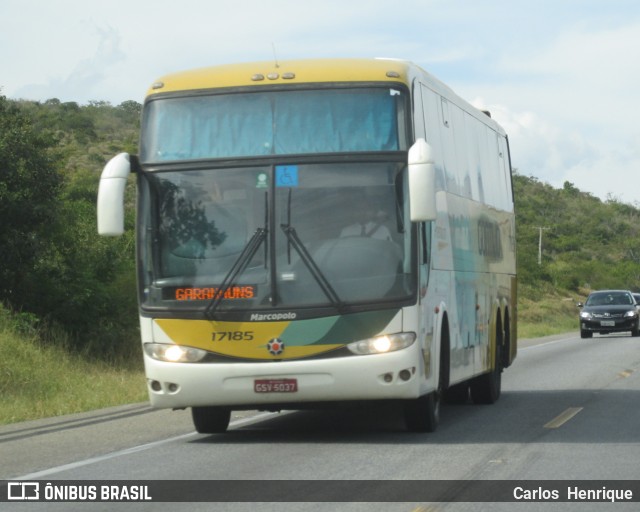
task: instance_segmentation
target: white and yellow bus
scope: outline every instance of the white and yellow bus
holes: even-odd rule
[[[499,398],[502,372],[516,357],[516,276],[514,207],[508,140],[501,126],[457,96],[448,87],[412,63],[395,60],[338,59],[228,65],[168,75],[151,85],[144,103],[139,156],[120,154],[107,163],[101,178],[98,199],[98,231],[104,235],[119,235],[124,230],[124,190],[130,171],[137,174],[137,247],[140,325],[149,397],[154,408],[190,408],[198,433],[225,432],[233,410],[274,410],[315,408],[342,404],[372,406],[390,401],[398,404],[409,431],[432,431],[437,427],[442,400],[492,403]]]

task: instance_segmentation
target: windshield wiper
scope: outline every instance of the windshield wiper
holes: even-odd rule
[[[215,313],[226,293],[234,283],[237,277],[243,273],[260,247],[266,240],[268,232],[268,200],[267,193],[265,193],[265,222],[264,226],[257,229],[249,240],[223,280],[204,312],[205,317],[212,321],[215,317]],[[266,256],[267,248],[265,244],[265,266],[267,261]]]
[[[328,280],[316,263],[300,239],[295,229],[291,225],[291,189],[289,189],[287,219],[287,223],[280,226],[288,240],[289,246],[294,248],[309,271],[331,303],[340,313],[344,311],[345,306]]]

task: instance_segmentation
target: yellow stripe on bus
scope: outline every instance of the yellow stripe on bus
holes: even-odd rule
[[[343,345],[337,344],[307,345],[292,343],[287,343],[281,354],[271,354],[267,345],[270,341],[280,337],[291,322],[222,322],[198,320],[157,319],[153,322],[176,344],[198,348],[212,352],[233,357],[255,359],[285,359],[307,357],[336,349]]]

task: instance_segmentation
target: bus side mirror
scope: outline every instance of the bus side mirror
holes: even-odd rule
[[[130,156],[126,153],[121,153],[111,159],[105,166],[101,175],[98,193],[97,206],[97,214],[98,234],[105,236],[118,236],[124,234],[124,196],[127,179],[131,171],[131,167]]]
[[[408,151],[408,176],[410,207],[410,217],[412,222],[434,221],[437,217],[436,202],[435,179],[435,165],[432,148],[423,138],[419,138]]]

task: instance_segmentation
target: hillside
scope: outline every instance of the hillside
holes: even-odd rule
[[[640,289],[640,209],[611,199],[604,202],[588,193],[582,192],[572,183],[565,182],[563,189],[556,189],[531,177],[525,177],[516,173],[514,179],[517,227],[517,242],[519,281],[525,293],[531,288],[566,290],[577,293],[583,293],[590,289],[609,288]],[[539,244],[542,231],[542,251],[539,265]]]

